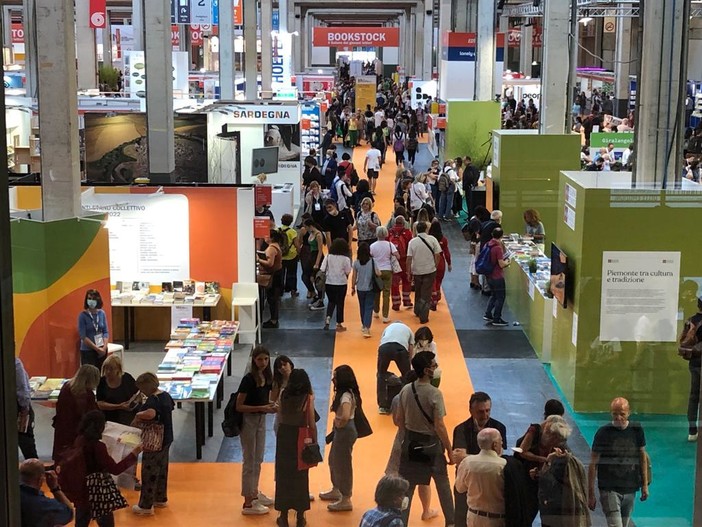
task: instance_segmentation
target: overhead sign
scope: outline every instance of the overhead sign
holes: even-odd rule
[[[445,32],[443,39],[443,43],[442,52],[443,60],[462,62],[476,62],[476,57],[477,37],[476,33],[456,32]],[[496,58],[497,62],[504,62],[505,33],[496,33]]]
[[[300,121],[300,105],[228,105],[217,108],[224,111],[227,117],[226,121],[232,121],[239,124],[298,124]]]
[[[314,27],[313,36],[313,45],[321,47],[364,46],[385,47],[399,47],[399,28],[393,27]]]
[[[11,25],[11,42],[14,44],[24,44],[24,29],[22,23],[17,23],[13,22]]]
[[[89,22],[90,28],[96,29],[97,28],[106,28],[106,0],[90,0],[89,6],[90,10],[90,18]]]
[[[271,51],[272,53],[272,59],[271,63],[272,69],[272,82],[271,86],[274,93],[291,87],[292,63],[292,38],[290,34],[286,33],[276,33],[271,37],[272,41]]]
[[[190,24],[211,24],[212,9],[211,0],[190,0]]]

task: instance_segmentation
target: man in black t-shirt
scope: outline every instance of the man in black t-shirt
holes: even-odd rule
[[[628,527],[633,509],[637,490],[641,489],[641,501],[645,501],[649,496],[646,466],[645,438],[643,429],[639,423],[629,421],[630,409],[628,401],[618,396],[611,403],[612,421],[598,429],[593,442],[591,460],[588,473],[589,491],[589,509],[594,510],[596,506],[595,481],[596,475],[600,494],[600,502],[609,526]]]
[[[351,246],[351,236],[353,221],[350,211],[347,209],[339,212],[337,202],[331,198],[324,201],[327,214],[323,221],[322,227],[326,237],[327,247],[330,247],[334,239],[341,238],[345,239]]]

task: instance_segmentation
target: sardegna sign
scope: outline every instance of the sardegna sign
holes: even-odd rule
[[[320,47],[368,46],[387,47],[399,47],[399,28],[393,27],[314,27],[313,36],[313,45]]]

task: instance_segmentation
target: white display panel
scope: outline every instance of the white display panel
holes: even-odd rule
[[[157,284],[190,278],[189,209],[187,197],[182,195],[152,194],[147,195],[131,194],[97,194],[87,191],[82,197],[82,205],[84,212],[104,212],[108,214],[107,227],[109,231],[110,277],[111,284],[120,281],[141,281]]]
[[[614,340],[644,342],[673,342],[677,340],[676,334],[680,275],[680,252],[603,251],[600,326],[600,340],[604,342]]]

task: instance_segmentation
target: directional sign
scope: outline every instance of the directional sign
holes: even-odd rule
[[[178,24],[188,24],[190,21],[190,4],[189,0],[178,0],[177,14]]]

